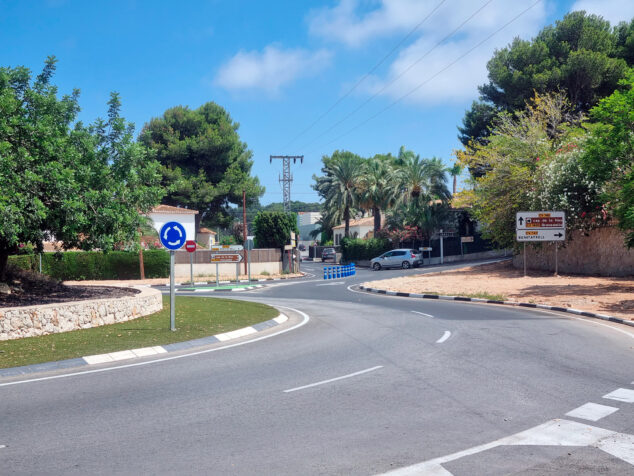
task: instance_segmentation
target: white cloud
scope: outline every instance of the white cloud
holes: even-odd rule
[[[495,0],[486,6],[457,31],[456,35],[435,46],[477,10],[484,5],[484,1],[475,3],[471,0],[452,0],[443,4],[413,35],[414,40],[399,52],[386,73],[365,83],[365,92],[372,94],[378,94],[396,99],[417,88],[405,101],[432,104],[463,101],[477,96],[477,86],[487,81],[486,64],[495,50],[506,46],[516,36],[529,39],[538,33],[546,16],[544,2],[539,3],[489,40],[442,73],[438,74],[443,69],[535,2],[531,0]],[[336,7],[314,11],[309,21],[311,32],[316,35],[326,37],[350,47],[360,47],[382,36],[392,35],[396,38],[401,38],[410,31],[438,4],[438,0],[425,1],[415,0],[381,0],[372,4],[377,8],[361,11],[367,3],[363,4],[356,0],[342,0]]]
[[[214,81],[215,84],[230,90],[262,90],[272,93],[276,93],[285,85],[299,78],[312,75],[326,67],[330,63],[331,55],[326,49],[313,52],[301,49],[282,49],[272,45],[267,45],[262,52],[254,51],[240,51],[219,69]]]
[[[584,10],[588,13],[599,15],[610,22],[613,26],[622,21],[630,22],[634,16],[634,1],[630,0],[603,0],[599,1],[595,0],[577,0],[571,8],[570,11]]]

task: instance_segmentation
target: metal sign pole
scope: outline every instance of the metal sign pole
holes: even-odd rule
[[[239,263],[240,262],[236,263],[236,284],[240,283],[239,282],[239,267],[240,267]]]
[[[441,229],[440,242],[440,264],[444,264],[444,255],[443,242],[443,238],[442,231]]]
[[[193,271],[193,253],[189,253],[190,255],[190,283],[192,287],[194,286]]]
[[[523,245],[524,257],[523,261],[524,267],[524,277],[528,276],[527,275],[526,255],[526,243],[524,240]]]
[[[170,252],[170,327],[171,331],[175,331],[175,287],[174,274],[175,262],[175,253],[172,249]]]
[[[39,273],[42,274],[42,253],[39,253]]]
[[[216,263],[216,287],[219,287],[219,263]]]
[[[247,256],[248,277],[248,284],[252,283],[251,282],[251,253],[248,253]]]
[[[558,276],[558,244],[559,243],[555,242],[555,276]]]

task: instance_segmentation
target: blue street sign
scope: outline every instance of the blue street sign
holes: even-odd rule
[[[159,234],[160,240],[163,246],[169,250],[176,250],[181,248],[186,243],[186,232],[182,224],[175,222],[167,222],[162,227]]]

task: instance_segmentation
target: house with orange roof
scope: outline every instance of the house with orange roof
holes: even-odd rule
[[[186,240],[196,240],[196,216],[200,211],[167,205],[158,205],[149,212],[148,216],[153,222],[153,227],[159,232],[163,225],[168,222],[174,221],[182,224],[186,232]]]
[[[349,238],[372,238],[374,233],[374,217],[371,216],[362,218],[351,219],[349,225]],[[340,245],[342,240],[345,235],[345,221],[339,225],[334,227],[333,228],[333,239],[334,245]],[[382,216],[382,226],[384,220]]]

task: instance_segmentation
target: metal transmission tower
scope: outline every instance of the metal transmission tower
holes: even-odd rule
[[[294,164],[299,159],[301,164],[303,161],[304,155],[298,156],[278,156],[270,155],[270,162],[271,164],[273,159],[283,159],[283,175],[279,177],[279,181],[282,185],[283,189],[283,204],[285,212],[291,212],[291,200],[290,196],[291,184],[293,180],[290,170],[290,162],[292,158]]]

